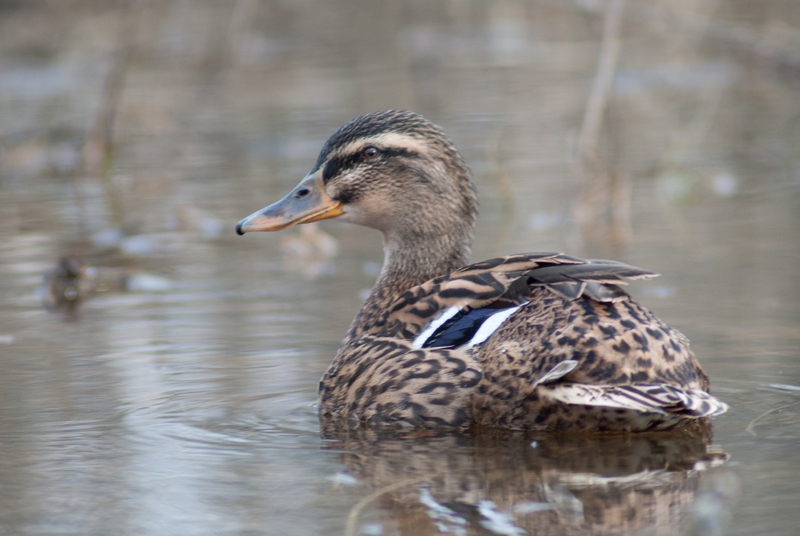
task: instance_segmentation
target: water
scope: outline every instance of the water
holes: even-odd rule
[[[795,534],[800,493],[800,286],[794,272],[800,256],[800,79],[796,52],[800,7],[774,1],[747,10],[731,1],[671,11],[627,5],[620,61],[600,144],[602,154],[629,179],[631,230],[623,246],[580,232],[572,213],[576,194],[570,145],[577,135],[597,57],[602,16],[588,3],[396,3],[384,6],[343,2],[285,4],[244,2],[191,4],[152,2],[134,9],[136,42],[117,113],[111,181],[73,176],[119,42],[120,11],[91,3],[3,5],[0,9],[0,454],[0,534],[621,534]],[[360,113],[388,107],[413,108],[444,126],[475,171],[482,206],[475,260],[513,252],[559,250],[578,255],[609,256],[663,273],[661,278],[632,286],[635,296],[687,336],[730,412],[716,419],[712,453],[694,439],[669,434],[596,438],[514,434],[480,437],[447,434],[388,437],[368,432],[322,440],[315,412],[316,386],[382,260],[379,235],[329,221],[318,228],[336,241],[286,232],[235,237],[237,220],[281,196],[307,172],[325,138],[344,121]],[[72,320],[41,306],[41,276],[67,254],[79,255],[94,271],[95,291]]]

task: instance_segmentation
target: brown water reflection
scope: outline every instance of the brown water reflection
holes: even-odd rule
[[[800,493],[800,285],[794,271],[800,256],[800,5],[793,2],[627,2],[618,61],[598,148],[610,178],[622,178],[630,228],[624,245],[604,240],[617,207],[600,191],[596,238],[581,233],[574,217],[576,194],[574,147],[598,58],[602,2],[255,2],[131,2],[132,40],[116,114],[110,166],[84,172],[80,164],[119,51],[125,49],[122,13],[118,4],[72,0],[63,2],[0,2],[0,532],[12,534],[342,534],[350,526],[362,534],[509,533],[794,534]],[[327,134],[356,114],[391,107],[415,109],[441,124],[461,149],[476,175],[482,205],[475,260],[514,252],[559,250],[580,256],[605,255],[660,272],[664,277],[632,288],[642,302],[687,335],[730,413],[715,420],[714,443],[730,454],[730,462],[706,469],[704,444],[677,437],[356,437],[322,440],[314,408],[316,387],[381,260],[379,237],[366,230],[325,222],[317,236],[234,236],[234,222],[290,189],[307,172]],[[64,255],[76,255],[93,272],[89,298],[73,323],[45,310],[36,289]],[[485,526],[493,511],[510,526]]]
[[[578,436],[508,434],[400,438],[380,437],[365,431],[359,438],[347,437],[327,447],[344,450],[340,457],[348,472],[372,492],[350,513],[347,533],[355,534],[357,525],[370,524],[368,506],[386,511],[401,534],[599,534],[617,534],[656,529],[658,534],[686,534],[703,525],[702,533],[719,528],[718,509],[725,508],[717,495],[724,490],[699,490],[701,475],[718,465],[727,457],[716,449],[708,452],[705,440],[683,434]],[[383,518],[372,513],[373,523],[379,526]],[[692,509],[709,499],[715,504]]]

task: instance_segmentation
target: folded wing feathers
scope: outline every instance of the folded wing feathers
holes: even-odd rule
[[[462,275],[477,272],[510,272],[525,271],[534,269],[538,266],[548,266],[554,264],[568,264],[572,265],[585,263],[586,261],[559,253],[549,252],[544,253],[524,254],[511,255],[487,260],[466,266],[451,274],[455,277],[461,277]]]
[[[669,414],[676,414],[690,418],[708,417],[724,413],[728,408],[727,404],[699,389],[686,389],[663,384],[644,384],[611,386],[574,384],[566,383],[560,385],[540,387],[542,394],[568,404],[625,409],[648,413]]]
[[[464,280],[481,281],[498,296],[502,294],[517,283],[534,286],[545,286],[554,292],[568,299],[575,299],[586,293],[589,297],[603,301],[617,301],[628,295],[616,287],[627,284],[625,279],[646,279],[659,275],[627,264],[606,260],[595,260],[585,261],[564,255],[544,254],[511,256],[501,259],[496,259],[468,266],[452,274],[450,279],[441,283],[439,293],[448,296],[453,293],[450,289],[461,287]],[[492,291],[479,294],[479,299],[488,299]],[[528,276],[520,281],[522,275]]]
[[[536,268],[529,272],[528,283],[533,286],[543,285],[553,292],[567,299],[573,300],[583,295],[601,302],[616,302],[627,299],[628,295],[618,286],[628,284],[623,278],[634,279],[644,279],[654,277],[658,275],[633,266],[613,261],[601,260],[592,260],[582,264],[574,264],[558,265]]]
[[[654,277],[658,274],[622,263],[602,260],[592,260],[582,264],[558,265],[532,269],[529,275],[535,280],[545,284],[574,280],[585,281],[594,281],[599,283],[616,284],[625,284],[624,279],[640,279]]]
[[[575,300],[583,294],[586,288],[587,284],[586,282],[578,281],[572,282],[562,282],[545,285],[549,290],[568,300]]]
[[[584,294],[593,299],[600,302],[617,302],[628,298],[628,294],[623,290],[617,286],[613,285],[605,285],[593,281],[586,283]]]
[[[386,321],[399,321],[406,325],[406,332],[417,333],[415,345],[422,346],[427,338],[447,320],[465,308],[496,307],[499,301],[507,302],[501,308],[512,314],[524,300],[525,289],[531,286],[543,286],[567,299],[576,299],[583,295],[601,302],[614,302],[627,299],[627,294],[618,286],[625,284],[624,279],[648,279],[659,275],[627,264],[601,259],[583,260],[556,253],[504,256],[468,266],[451,274],[425,283],[406,292],[387,312]],[[570,404],[614,408],[649,413],[697,418],[713,416],[726,412],[728,405],[700,389],[686,389],[664,384],[594,385],[559,382],[577,366],[577,361],[568,360],[559,364],[535,382],[540,394]],[[418,306],[425,301],[426,307]]]
[[[600,265],[613,266],[615,273],[628,279],[648,279],[659,276],[660,274],[642,269],[634,266],[619,262],[603,259],[589,259],[588,262],[592,265]]]
[[[575,360],[565,360],[556,365],[540,378],[534,382],[534,386],[546,384],[558,381],[570,372],[578,365],[579,361]]]
[[[515,255],[493,259],[467,266],[447,276],[440,277],[408,290],[390,306],[384,314],[381,324],[390,325],[394,322],[399,322],[406,326],[405,333],[418,334],[425,326],[445,310],[452,307],[478,309],[500,300],[508,301],[507,307],[524,301],[527,288],[534,286],[543,286],[566,299],[574,300],[583,295],[601,302],[614,302],[627,299],[627,294],[618,286],[626,284],[624,279],[643,279],[658,275],[633,266],[609,260],[584,260],[557,253],[539,253]]]

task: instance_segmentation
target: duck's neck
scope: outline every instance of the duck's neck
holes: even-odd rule
[[[407,237],[384,236],[384,265],[370,298],[378,294],[378,289],[384,289],[390,295],[396,296],[412,287],[439,276],[446,275],[459,268],[463,267],[468,261],[472,239],[471,233],[460,235],[435,235]],[[375,300],[368,299],[367,304]]]
[[[393,300],[409,289],[439,276],[446,275],[464,266],[468,262],[473,235],[473,222],[465,222],[460,228],[449,233],[417,232],[411,231],[404,234],[384,233],[384,264],[377,281],[352,323],[342,346],[371,328],[373,323]]]
[[[445,138],[439,141],[438,158],[422,155],[408,162],[410,167],[404,171],[405,183],[415,185],[398,192],[403,201],[401,209],[392,210],[392,204],[388,203],[389,209],[378,218],[370,219],[363,224],[381,230],[384,238],[384,263],[377,282],[353,321],[340,349],[362,334],[373,330],[392,301],[411,288],[434,278],[447,275],[466,264],[470,255],[478,209],[477,197],[470,171],[457,151]]]

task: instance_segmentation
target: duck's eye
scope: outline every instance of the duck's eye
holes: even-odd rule
[[[375,147],[373,146],[369,146],[363,150],[363,156],[367,159],[374,159],[378,157],[379,155],[379,150]]]

